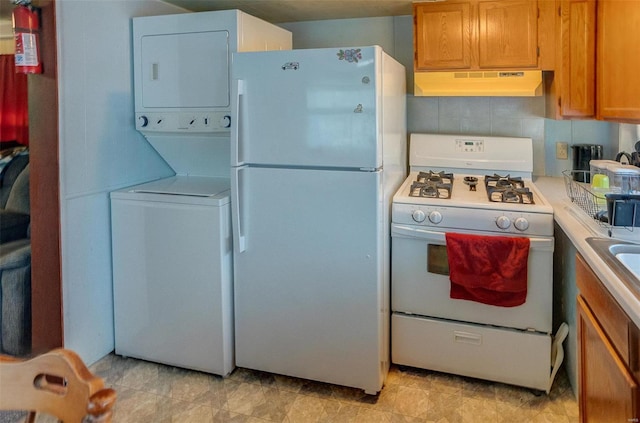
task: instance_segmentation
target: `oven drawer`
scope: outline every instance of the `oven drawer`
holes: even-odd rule
[[[459,323],[450,321],[405,315],[394,313],[392,317],[392,363],[422,368],[543,390],[548,388],[551,370],[551,349],[552,337],[546,334]]]

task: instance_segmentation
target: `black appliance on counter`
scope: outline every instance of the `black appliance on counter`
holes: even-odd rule
[[[573,172],[573,176],[575,181],[590,183],[590,160],[601,160],[603,157],[603,146],[598,144],[576,144],[571,146],[573,157],[573,171],[584,171],[582,172]]]

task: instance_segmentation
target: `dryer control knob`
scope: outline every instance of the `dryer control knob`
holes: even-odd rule
[[[496,220],[496,225],[501,229],[507,229],[510,227],[511,223],[510,219],[506,216],[502,215],[504,216],[499,216]]]
[[[220,120],[220,126],[223,128],[229,128],[231,125],[231,117],[228,115],[224,115]]]
[[[430,222],[434,224],[438,224],[442,221],[443,217],[441,213],[438,211],[434,211],[430,212],[428,217]]]
[[[147,117],[143,115],[142,115],[138,117],[138,119],[140,122],[140,127],[144,128],[145,127],[147,126],[149,122]]]
[[[419,223],[423,222],[424,221],[426,217],[425,213],[421,210],[416,210],[412,212],[412,216],[413,220]]]
[[[516,219],[514,223],[514,227],[518,230],[522,231],[526,231],[529,227],[529,223],[527,219],[522,217],[520,217]]]

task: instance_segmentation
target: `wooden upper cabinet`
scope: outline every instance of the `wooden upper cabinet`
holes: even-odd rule
[[[479,68],[498,68],[515,67],[519,68],[530,67],[535,68],[538,64],[538,34],[537,25],[538,13],[537,2],[529,0],[507,1],[484,1],[480,0],[478,4],[478,34]]]
[[[558,85],[558,99],[559,117],[575,117],[586,118],[595,116],[595,90],[596,68],[595,62],[596,42],[596,0],[562,0],[560,8],[560,57],[557,61],[556,77]]]
[[[463,3],[436,3],[432,4],[420,3],[414,3],[414,24],[415,68],[421,70],[446,69],[468,69],[471,65],[471,6],[469,2]]]
[[[538,2],[534,0],[451,0],[442,2],[434,2],[414,3],[414,42],[415,56],[414,67],[416,71],[467,69],[532,68],[538,67]]]
[[[637,32],[640,21],[640,2],[636,1],[610,0],[599,0],[597,8],[597,118],[604,119],[635,122],[640,121],[640,83],[638,79],[638,72],[640,68],[640,37]]]

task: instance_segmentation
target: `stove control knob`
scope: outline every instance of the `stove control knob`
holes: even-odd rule
[[[423,222],[424,221],[426,217],[425,213],[421,210],[415,210],[414,212],[413,210],[412,216],[413,220],[419,223]]]
[[[521,231],[526,231],[529,227],[529,223],[527,219],[522,217],[520,217],[515,220],[514,224],[515,228]]]
[[[434,211],[430,212],[428,217],[430,222],[434,224],[438,224],[442,221],[443,217],[441,213],[438,211]]]
[[[502,215],[504,216],[499,216],[496,221],[496,225],[501,229],[507,229],[510,227],[511,223],[510,219],[506,216]]]

